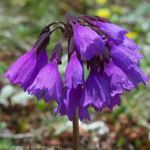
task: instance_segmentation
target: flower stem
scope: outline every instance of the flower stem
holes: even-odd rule
[[[61,21],[55,21],[50,24],[46,26],[49,27],[55,24],[63,24],[65,27],[67,24]]]
[[[79,150],[79,128],[78,115],[78,111],[76,111],[76,113],[73,119],[73,150]]]
[[[50,33],[48,34],[52,34],[55,30],[60,29],[62,33],[65,32],[64,28],[60,26],[57,27],[52,30],[48,32]]]

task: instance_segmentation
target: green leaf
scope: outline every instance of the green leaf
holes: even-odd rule
[[[126,111],[126,106],[122,106],[116,110],[113,114],[112,117],[114,118],[118,118],[118,116],[122,113]]]
[[[122,137],[120,137],[117,142],[117,147],[123,147],[121,146],[125,143],[125,139]]]
[[[140,139],[136,139],[135,142],[136,147],[139,148],[142,144],[141,140]]]

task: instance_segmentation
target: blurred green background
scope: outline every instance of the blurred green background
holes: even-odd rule
[[[82,14],[97,15],[108,18],[113,23],[115,23],[129,30],[128,36],[138,44],[141,48],[140,53],[145,56],[139,63],[139,65],[146,74],[150,76],[150,5],[150,0],[128,0],[124,1],[120,0],[51,0],[0,0],[0,150],[5,146],[14,146],[18,145],[23,146],[38,146],[61,145],[62,149],[71,149],[72,137],[71,124],[66,117],[55,116],[52,112],[57,105],[52,101],[46,104],[45,104],[43,100],[37,101],[34,96],[29,96],[25,93],[16,85],[11,86],[8,79],[2,79],[1,77],[8,69],[15,60],[30,49],[36,40],[40,32],[45,25],[58,20],[65,21],[65,13],[70,12],[78,15]],[[81,138],[80,144],[83,149],[87,149],[130,150],[149,150],[150,148],[150,83],[147,83],[148,86],[140,85],[138,90],[132,90],[131,93],[124,92],[124,95],[121,97],[122,101],[122,107],[115,108],[112,112],[106,109],[101,112],[94,112],[92,108],[90,111],[92,122],[84,120],[80,127]],[[50,41],[50,44],[47,49],[49,54],[62,35],[58,31],[53,34]],[[64,54],[63,59],[64,64],[59,68],[62,75],[64,74],[66,62],[66,57]],[[85,124],[90,126],[91,128],[87,130],[83,127]],[[104,134],[97,132],[101,129]],[[22,138],[18,138],[18,134],[21,134]],[[66,44],[64,40],[64,48],[65,50]],[[100,125],[95,127],[93,123]],[[99,124],[104,122],[104,126]]]

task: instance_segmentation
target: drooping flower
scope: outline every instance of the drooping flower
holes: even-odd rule
[[[103,77],[97,69],[92,67],[90,71],[90,72],[89,76],[85,84],[84,91],[84,102],[83,106],[86,107],[93,106],[96,111],[101,110],[104,108],[108,108],[112,110],[114,106],[119,105],[117,106],[121,106],[121,103],[120,98],[118,93],[112,94],[111,95],[111,90],[109,86],[109,82]]]
[[[32,94],[36,95],[36,96],[38,100],[44,95],[44,99],[46,103],[47,102],[51,100],[51,99],[55,99],[57,102],[61,96],[62,90],[62,81],[60,73],[59,74],[57,63],[58,63],[56,59],[55,58],[45,66],[39,73],[30,87],[29,86],[28,92]]]
[[[105,52],[105,48],[104,46],[107,41],[108,40],[103,40],[101,35],[98,35],[96,32],[89,28],[84,26],[79,25],[81,24],[76,23],[74,25],[73,23],[74,38],[75,44],[77,48],[78,51],[80,52],[82,60],[85,60],[85,57],[88,61],[89,60],[94,57],[94,56],[99,54],[101,52]]]
[[[107,106],[110,102],[110,91],[107,83],[103,77],[100,73],[101,72],[98,72],[96,68],[92,67],[90,71],[89,77],[88,78],[85,84],[84,91],[85,91],[84,106],[92,106],[97,108],[102,109]]]
[[[123,89],[124,89],[129,92],[132,89],[130,88],[134,88],[133,84],[131,82],[123,71],[112,62],[114,61],[111,61],[111,62],[107,64],[108,63],[105,63],[104,76],[105,80],[107,81],[111,91],[111,96],[114,96],[118,94],[123,94]]]
[[[125,47],[130,48],[128,49],[135,51],[136,53],[138,49],[139,50],[142,48],[139,46],[132,40],[126,36],[124,36],[124,40],[122,44],[121,45]]]
[[[57,114],[59,112],[61,116],[67,115],[69,119],[70,120],[72,121],[78,107],[78,109],[79,117],[81,121],[85,118],[86,119],[90,120],[89,112],[88,111],[88,107],[83,107],[83,105],[81,105],[83,101],[83,97],[84,98],[82,94],[83,94],[83,90],[81,86],[79,85],[76,89],[72,88],[73,89],[66,88],[65,91],[64,91],[57,108],[53,111]]]
[[[55,99],[58,105],[54,112],[57,114],[59,112],[61,116],[66,115],[72,122],[77,110],[79,114],[80,120],[86,119],[90,120],[88,109],[90,106],[94,107],[95,111],[101,110],[105,108],[113,109],[114,106],[121,106],[120,94],[121,96],[124,90],[130,92],[131,88],[138,88],[140,82],[146,85],[148,81],[148,76],[138,67],[138,62],[143,56],[137,52],[141,48],[134,43],[131,39],[126,36],[127,30],[117,25],[110,23],[107,19],[100,16],[96,16],[82,15],[77,17],[73,14],[67,13],[66,16],[67,23],[59,21],[54,22],[46,26],[42,31],[37,41],[29,52],[19,58],[3,76],[9,78],[11,82],[15,84],[20,83],[24,90],[28,89],[29,94],[35,94],[38,100],[43,96],[46,103],[52,99]],[[61,64],[62,48],[62,41],[64,37],[68,42],[68,64],[65,73],[65,83],[62,87],[62,80],[58,69],[58,65]],[[60,29],[63,34],[59,42],[55,46],[51,54],[49,64],[47,61],[47,55],[45,50],[49,42],[50,36],[56,29]],[[90,69],[90,73],[86,81],[84,83],[84,66],[87,65],[87,69]],[[50,31],[49,29],[54,23],[63,25],[59,26]]]
[[[94,24],[98,27],[104,32],[108,35],[109,35],[111,40],[113,40],[116,44],[120,44],[123,43],[124,39],[124,36],[127,32],[127,30],[115,24],[110,23],[106,23],[99,21],[95,21]]]
[[[61,97],[62,89],[62,81],[61,76],[58,69],[58,64],[62,63],[61,62],[61,55],[62,51],[61,42],[58,42],[53,49],[50,58],[50,62],[44,67],[43,68],[38,74],[31,86],[29,87],[28,92],[29,93],[36,95],[36,96],[38,100],[43,96],[44,96],[45,103],[46,102],[50,101],[52,99],[57,100],[55,101],[59,102],[59,98]]]
[[[66,69],[65,74],[65,86],[66,86],[71,89],[72,88],[77,88],[78,85],[81,84],[79,85],[84,85],[84,71],[83,64],[79,58],[78,57],[76,51],[76,50],[75,48],[73,53],[74,54],[72,54],[69,62]]]
[[[121,46],[117,46],[114,44],[112,45],[110,50],[112,55],[112,59],[116,66],[118,66],[127,76],[134,86],[136,88],[138,88],[139,83],[141,83],[142,82],[145,86],[147,81],[148,83],[148,78],[147,76],[137,65],[138,60],[141,58],[141,55],[137,53],[135,53],[132,51],[131,51],[128,49]],[[132,52],[132,56],[131,54]]]
[[[45,49],[48,44],[49,40],[49,34],[47,33],[43,33],[45,34],[42,34],[30,50],[25,54],[18,59],[10,68],[2,77],[8,77],[11,83],[16,84],[20,84],[21,87],[26,91],[29,86],[31,85],[38,73],[48,62],[47,51],[46,53]],[[41,43],[41,39],[43,40]],[[43,44],[44,42],[44,46]]]

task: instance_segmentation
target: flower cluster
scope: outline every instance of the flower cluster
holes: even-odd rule
[[[60,115],[67,115],[70,120],[72,120],[78,108],[80,120],[86,119],[90,120],[88,109],[90,106],[94,107],[95,111],[101,110],[104,108],[108,108],[112,110],[115,105],[121,106],[120,95],[123,94],[123,90],[130,91],[132,87],[137,89],[141,82],[146,85],[148,78],[138,66],[138,62],[143,56],[137,52],[141,48],[126,36],[127,30],[117,25],[110,23],[107,19],[97,16],[82,15],[77,17],[67,12],[66,17],[67,23],[56,21],[48,25],[42,30],[38,39],[29,51],[18,59],[2,77],[8,77],[11,83],[17,84],[19,83],[22,88],[30,94],[35,94],[38,100],[43,96],[46,103],[52,99],[54,99],[58,104],[57,108],[53,111],[57,114],[60,113]],[[65,73],[65,81],[64,86],[58,69],[58,65],[61,64],[62,48],[62,41],[64,37],[68,42],[68,64]],[[51,34],[58,29],[60,29],[63,35],[59,41],[52,50],[49,62],[48,61],[48,57],[46,52],[46,48],[49,43]],[[85,65],[90,72],[86,81],[84,81],[84,67]],[[50,30],[50,29],[53,24],[58,24],[58,23],[62,25]]]

